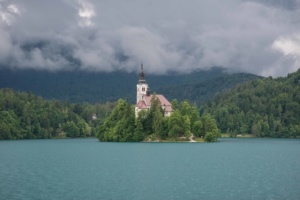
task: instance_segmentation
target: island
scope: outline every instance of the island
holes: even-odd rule
[[[215,120],[208,114],[204,114],[201,118],[195,105],[190,105],[188,101],[186,100],[180,103],[175,99],[170,103],[162,94],[151,94],[149,87],[145,79],[145,75],[142,63],[137,86],[137,98],[136,105],[133,106],[122,99],[119,100],[117,105],[113,110],[111,114],[99,128],[97,131],[97,137],[99,141],[110,142],[136,142],[140,141],[151,142],[184,142],[189,141],[193,142],[198,141],[215,142],[221,136]]]

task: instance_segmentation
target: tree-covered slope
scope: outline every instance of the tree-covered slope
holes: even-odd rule
[[[86,103],[82,105],[76,104],[72,104],[55,100],[47,101],[31,93],[17,92],[11,89],[0,89],[0,139],[28,139],[41,138],[64,137],[83,137],[92,136],[95,134],[94,129],[97,124],[101,124],[110,113],[114,106],[113,103],[90,105]],[[92,121],[92,114],[97,114],[98,118],[96,121]]]
[[[195,136],[204,137],[205,141],[211,142],[216,141],[219,134],[219,131],[214,120],[209,115],[205,115],[200,118],[197,108],[191,105],[186,101],[182,102],[180,108],[177,108],[178,103],[174,100],[174,114],[170,117],[163,117],[164,113],[159,101],[156,98],[152,99],[152,106],[149,111],[141,112],[138,118],[135,118],[134,107],[129,103],[121,99],[118,102],[117,107],[115,103],[97,104],[92,105],[87,103],[81,104],[72,104],[66,101],[50,100],[46,100],[31,93],[21,92],[17,92],[11,89],[0,89],[0,140],[23,139],[64,138],[62,137],[88,137],[97,135],[100,141],[120,141],[124,142],[141,141],[150,134],[154,134],[160,139],[172,138],[175,140],[182,136],[190,137],[192,132]],[[96,115],[97,119],[92,118]]]
[[[190,102],[194,103],[199,106],[202,103],[212,100],[217,92],[221,92],[228,89],[233,87],[238,84],[241,83],[260,78],[262,78],[252,74],[242,73],[238,73],[234,74],[223,74],[219,76],[204,81],[200,81],[196,83],[174,86],[169,86],[158,88],[157,92],[165,95],[169,99],[178,99],[180,102],[186,99]]]
[[[55,72],[28,70],[14,70],[2,69],[0,72],[0,88],[12,88],[18,91],[32,92],[47,99],[52,99],[65,100],[78,103],[83,102],[93,103],[97,102],[116,101],[120,98],[126,99],[131,103],[135,103],[136,91],[136,86],[138,79],[138,75],[134,73],[119,72],[107,73],[97,73],[77,71],[68,71]],[[166,75],[150,75],[146,73],[146,78],[151,90],[158,93],[162,93],[170,99],[177,98],[180,100],[187,99],[191,102],[203,101],[213,97],[216,92],[228,88],[237,83],[257,77],[253,75],[242,75],[244,78],[238,78],[234,75],[228,74],[224,69],[215,67],[209,70],[200,70],[190,74],[177,74],[173,73]],[[230,82],[235,83],[230,85]]]
[[[215,100],[201,107],[201,112],[207,112],[214,116],[217,121],[219,127],[223,133],[229,132],[230,133],[237,134],[250,133],[260,137],[268,136],[273,137],[291,137],[300,136],[300,68],[297,72],[290,74],[285,78],[280,78],[272,79],[271,77],[263,79],[260,79],[241,84],[230,90],[216,95]]]

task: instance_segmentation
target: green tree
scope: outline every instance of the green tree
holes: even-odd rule
[[[190,119],[191,123],[191,127],[195,127],[194,126],[195,122],[199,121],[200,119],[199,113],[196,106],[191,106],[190,109],[190,113],[188,115]],[[190,128],[192,129],[194,128]]]
[[[187,100],[186,100],[182,102],[181,103],[180,112],[181,116],[189,115],[191,110],[191,107]]]
[[[143,117],[142,119],[141,114],[138,118],[137,117],[135,121],[136,125],[135,123],[136,126],[133,137],[133,141],[141,141],[143,140],[145,135],[144,133],[144,129],[142,123],[142,121]]]
[[[166,117],[162,119],[160,128],[159,128],[157,133],[160,138],[162,139],[166,139],[168,135],[169,131],[168,122],[168,117],[167,119]]]
[[[191,133],[191,123],[190,119],[188,115],[184,115],[186,116],[183,116],[183,121],[182,126],[183,124],[183,134],[187,137],[189,137]]]
[[[178,137],[178,136],[183,134],[182,119],[182,118],[179,111],[177,110],[175,110],[169,118],[168,123],[169,131],[168,136],[173,138]]]
[[[174,111],[178,109],[178,100],[177,99],[173,99],[171,102],[172,110]]]
[[[78,137],[80,133],[80,130],[79,129],[73,121],[68,121],[63,127],[63,131],[65,132],[68,137]]]
[[[203,137],[204,136],[204,132],[203,135],[201,129],[202,131],[202,122],[200,121],[196,121],[193,126],[192,128],[192,132],[195,136],[199,137]]]
[[[151,107],[149,113],[150,111],[152,118],[153,116],[152,123],[152,130],[156,133],[157,133],[161,130],[162,126],[162,121],[164,117],[164,113],[161,106],[159,99],[154,95],[153,96],[151,100]]]
[[[135,116],[133,107],[125,101],[121,99],[120,98],[117,105],[113,110],[110,116],[105,120],[104,124],[99,127],[98,130],[97,136],[100,141],[108,141],[119,142],[132,141],[134,140],[135,126],[134,127],[135,121]]]
[[[204,135],[204,140],[207,141],[212,142],[217,141],[218,137],[220,137],[219,130],[217,126],[216,121],[207,114],[201,118],[202,126],[202,131],[201,135]],[[213,139],[210,138],[213,136]]]

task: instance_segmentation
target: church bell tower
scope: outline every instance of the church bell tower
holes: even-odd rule
[[[137,103],[141,100],[143,100],[145,95],[147,95],[148,88],[148,84],[146,83],[145,76],[143,69],[143,64],[141,64],[141,70],[139,74],[139,80],[137,86]]]

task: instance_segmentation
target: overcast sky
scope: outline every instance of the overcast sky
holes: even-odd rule
[[[137,71],[142,61],[147,72],[159,74],[172,71],[185,72],[200,68],[208,68],[214,66],[222,66],[230,69],[252,73],[265,76],[284,76],[288,73],[296,71],[300,66],[300,0],[125,0],[0,0],[0,65],[13,68],[25,68],[44,69],[52,71],[77,69],[92,71],[112,71],[118,69],[124,69],[128,71]]]

